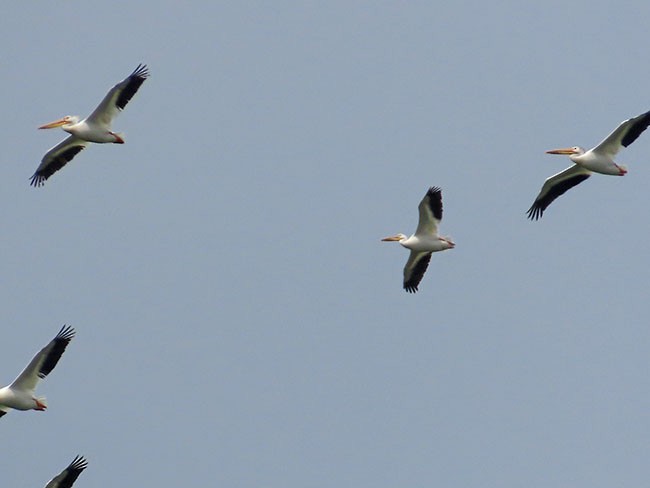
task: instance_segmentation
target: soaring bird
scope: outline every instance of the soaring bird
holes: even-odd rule
[[[82,120],[77,115],[69,115],[50,123],[40,126],[39,129],[48,129],[60,127],[71,135],[48,151],[44,156],[41,163],[31,178],[31,186],[42,186],[46,180],[70,161],[82,150],[86,148],[90,142],[124,144],[123,134],[116,133],[111,130],[112,120],[128,103],[149,75],[147,66],[140,63],[133,73],[110,89],[108,93],[94,111],[86,118]]]
[[[71,326],[64,325],[56,336],[34,356],[32,360],[11,384],[0,389],[0,417],[6,414],[9,409],[24,410],[37,410],[42,411],[48,408],[44,397],[36,398],[35,390],[39,381],[47,376],[54,368],[75,334],[75,330]]]
[[[86,468],[88,464],[86,460],[83,456],[76,456],[74,459],[63,471],[53,478],[46,484],[45,488],[71,488],[74,483],[81,473]]]
[[[574,164],[568,168],[548,178],[543,185],[540,192],[527,213],[529,219],[534,220],[541,218],[546,208],[557,198],[570,189],[588,178],[592,172],[608,175],[622,176],[627,173],[627,168],[615,162],[614,158],[621,148],[627,147],[637,139],[646,129],[650,123],[650,111],[624,121],[598,145],[587,151],[578,146],[546,151],[547,154],[555,154],[568,155]]]
[[[386,242],[395,241],[411,251],[409,258],[404,268],[404,275],[403,288],[410,293],[418,292],[418,286],[427,269],[433,252],[441,251],[454,248],[456,244],[448,237],[442,237],[438,235],[438,226],[442,218],[443,209],[441,188],[431,187],[419,204],[419,221],[415,233],[409,237],[401,233],[381,240]]]

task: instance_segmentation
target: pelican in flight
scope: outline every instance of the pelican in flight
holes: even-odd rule
[[[74,483],[81,473],[86,468],[88,464],[86,460],[83,456],[76,456],[72,462],[60,473],[49,481],[44,488],[71,488]]]
[[[404,275],[403,288],[410,293],[418,292],[418,286],[427,269],[433,252],[441,251],[454,248],[456,244],[448,237],[442,237],[438,235],[438,226],[442,218],[443,209],[441,188],[431,187],[418,206],[419,212],[419,221],[415,233],[409,237],[401,233],[381,240],[385,242],[397,241],[405,248],[410,249],[410,256],[404,268]]]
[[[37,410],[42,411],[48,408],[44,397],[37,398],[34,392],[39,381],[47,376],[54,368],[75,334],[75,330],[71,326],[64,325],[56,336],[44,347],[37,353],[26,367],[10,385],[0,389],[0,417],[6,414],[10,409],[23,410]]]
[[[529,219],[534,220],[541,218],[546,208],[557,198],[570,189],[588,178],[592,172],[608,175],[622,176],[627,173],[627,168],[623,165],[615,163],[614,158],[620,149],[633,143],[646,129],[650,123],[650,111],[624,121],[598,145],[587,151],[578,146],[567,148],[546,151],[547,154],[553,154],[568,155],[574,165],[548,178],[543,185],[540,192],[527,213]]]
[[[86,118],[82,120],[76,115],[68,115],[56,121],[43,125],[38,129],[48,129],[60,127],[71,135],[48,151],[44,156],[41,163],[31,178],[31,185],[38,187],[43,185],[46,180],[70,161],[82,150],[86,148],[90,142],[124,144],[123,134],[113,132],[111,128],[112,120],[129,102],[149,75],[147,66],[140,64],[129,76],[111,88],[97,108]]]

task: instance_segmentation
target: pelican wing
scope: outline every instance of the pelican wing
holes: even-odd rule
[[[28,365],[12,383],[11,388],[19,389],[27,391],[33,391],[39,380],[45,378],[54,368],[60,359],[66,348],[75,335],[75,331],[71,326],[64,325],[56,336],[43,348],[36,354]]]
[[[129,76],[111,88],[102,101],[92,113],[87,117],[86,122],[92,125],[99,125],[106,128],[110,128],[113,119],[127,104],[135,94],[149,75],[147,66],[140,64]]]
[[[74,483],[81,473],[86,468],[88,464],[86,460],[83,456],[76,456],[72,462],[59,474],[52,479],[46,484],[45,488],[71,488]]]
[[[432,252],[421,252],[412,250],[408,260],[404,268],[404,281],[403,286],[406,291],[410,293],[414,293],[418,291],[418,286],[424,275],[428,267],[431,258]]]
[[[608,155],[613,158],[622,147],[627,147],[635,141],[646,129],[650,123],[650,111],[624,121],[610,134],[591,151],[598,152]]]
[[[39,187],[43,185],[47,179],[73,159],[81,150],[85,149],[89,143],[72,135],[71,135],[49,150],[44,156],[36,171],[31,178],[31,186]]]
[[[591,174],[591,172],[576,164],[546,179],[537,197],[527,213],[528,217],[532,220],[537,220],[542,217],[544,211],[554,200],[572,188],[588,178]]]
[[[419,212],[419,222],[415,234],[420,235],[424,234],[429,235],[437,235],[438,225],[442,218],[443,209],[442,200],[442,193],[440,188],[436,187],[431,187],[426,194],[418,206]]]

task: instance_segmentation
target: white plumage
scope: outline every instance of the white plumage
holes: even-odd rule
[[[547,151],[548,154],[559,154],[568,155],[574,165],[550,177],[546,180],[534,202],[527,213],[529,218],[535,220],[541,218],[546,208],[557,198],[589,177],[593,172],[608,175],[624,176],[627,172],[627,168],[615,162],[614,158],[621,148],[627,147],[637,139],[646,129],[650,123],[650,111],[624,121],[598,145],[587,151],[578,146]]]
[[[30,362],[11,384],[0,389],[0,418],[11,409],[22,410],[38,410],[42,411],[48,408],[44,397],[36,398],[35,390],[40,380],[46,377],[55,367],[75,334],[75,330],[71,326],[64,325],[56,336],[32,358]]]
[[[404,268],[404,276],[403,287],[407,292],[412,293],[418,291],[418,286],[427,269],[433,252],[454,248],[456,244],[448,237],[442,237],[438,235],[438,227],[441,220],[443,210],[441,189],[437,187],[431,187],[418,206],[419,212],[419,219],[417,228],[414,234],[409,237],[401,233],[381,239],[387,243],[393,241],[398,242],[404,247],[411,250],[408,260]]]
[[[60,127],[71,135],[48,151],[43,158],[41,163],[31,178],[31,186],[42,186],[46,180],[70,161],[91,142],[100,143],[124,143],[123,135],[113,132],[111,128],[113,118],[125,107],[149,75],[146,65],[139,65],[132,74],[111,88],[97,108],[86,118],[80,121],[80,117],[69,115],[48,124],[43,125],[38,129],[47,129]]]

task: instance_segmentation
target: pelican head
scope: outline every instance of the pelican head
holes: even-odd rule
[[[396,241],[398,242],[407,239],[407,236],[401,233],[400,233],[393,236],[386,237],[382,239],[381,240],[381,241],[388,242],[392,242]]]
[[[80,118],[74,115],[69,115],[57,120],[41,126],[37,129],[50,129],[52,128],[63,127],[65,131],[65,126],[70,126],[75,124],[79,122]]]
[[[574,147],[550,150],[546,151],[547,154],[572,155],[579,155],[584,154],[585,150],[582,148],[578,146],[572,146]]]

